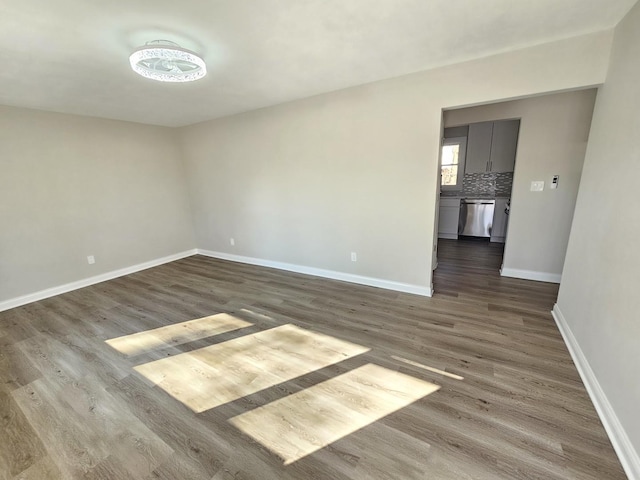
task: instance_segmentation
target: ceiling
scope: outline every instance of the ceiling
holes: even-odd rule
[[[3,0],[0,13],[0,104],[169,126],[181,126],[298,99],[351,86],[613,27],[637,0],[180,0],[129,0],[123,3],[100,0]],[[167,84],[144,79],[131,71],[127,59],[133,49],[155,39],[169,39],[204,56],[210,73],[204,79],[188,84]]]

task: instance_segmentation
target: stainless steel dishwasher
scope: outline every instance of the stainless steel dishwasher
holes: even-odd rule
[[[461,199],[461,204],[459,220],[458,234],[462,236],[487,237],[491,236],[492,225],[493,221],[495,205],[495,200],[481,199]]]

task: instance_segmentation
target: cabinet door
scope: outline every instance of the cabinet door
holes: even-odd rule
[[[493,132],[491,144],[490,167],[490,172],[514,172],[514,167],[520,120],[508,120],[506,121],[497,121],[493,123]]]
[[[482,173],[487,172],[491,153],[493,122],[482,122],[478,123],[470,124],[467,142],[466,162],[465,173]]]
[[[439,210],[438,229],[438,234],[439,238],[458,239],[458,227],[459,217],[460,199],[441,199]]]

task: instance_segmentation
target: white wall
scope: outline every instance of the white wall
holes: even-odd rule
[[[5,107],[0,108],[0,302],[179,252],[195,247],[184,172],[174,131],[167,128]],[[96,264],[88,265],[86,255],[96,255]]]
[[[444,127],[467,124],[475,122],[517,118],[521,119],[512,195],[512,206],[502,272],[517,276],[526,275],[559,283],[563,267],[592,117],[596,89],[581,90],[469,108],[446,111],[444,115]],[[530,183],[534,180],[545,180],[545,190],[541,192],[530,192]],[[553,175],[560,175],[559,188],[553,190],[549,188]]]
[[[640,4],[636,5],[616,29],[608,77],[597,98],[593,121],[559,295],[558,307],[636,452],[636,462],[640,451],[640,250],[640,195],[638,191],[640,166]],[[640,477],[640,463],[636,463],[636,479]]]
[[[367,276],[426,288],[430,287],[437,193],[439,144],[443,107],[469,105],[599,84],[604,81],[611,38],[610,31],[549,44],[332,93],[184,128],[180,132],[187,164],[198,246],[204,249]],[[358,252],[358,262],[352,263],[349,257],[350,251]],[[235,248],[228,243],[231,237],[236,238]]]

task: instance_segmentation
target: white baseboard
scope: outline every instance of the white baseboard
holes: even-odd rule
[[[559,307],[556,303],[551,313],[561,333],[588,393],[602,422],[612,444],[627,475],[630,480],[640,480],[640,457],[634,448],[598,381]]]
[[[438,234],[438,238],[446,239],[450,239],[457,240],[458,238],[458,234],[439,233]]]
[[[197,253],[205,256],[242,263],[261,266],[299,273],[353,283],[430,297],[432,294],[432,289],[428,287],[363,276],[347,273],[299,265],[280,262],[213,251],[198,249]]]
[[[58,286],[0,302],[0,312],[65,293],[143,270],[174,261],[197,254],[244,263],[274,268],[327,278],[409,293],[430,297],[432,293],[432,288],[356,275],[279,262],[275,262],[251,257],[247,257],[205,250],[193,249],[117,270]]]
[[[506,268],[503,267],[501,270],[501,275],[507,277],[538,281],[552,283],[561,283],[561,274],[556,274],[552,273],[518,269]]]
[[[37,292],[0,302],[0,312],[21,306],[30,303],[65,293],[136,272],[181,259],[193,255],[197,253],[196,249],[186,251],[116,270],[73,282],[39,291]]]

